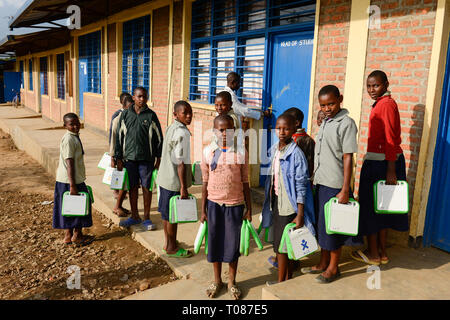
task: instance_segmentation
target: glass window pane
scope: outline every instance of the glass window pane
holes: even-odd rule
[[[288,25],[292,24],[310,22],[314,22],[315,13],[316,1],[311,1],[285,0],[274,0],[272,3],[271,17],[271,21],[270,25],[273,26]]]
[[[191,100],[196,100],[208,102],[208,98],[210,81],[210,74],[211,52],[209,44],[202,44],[197,46],[197,49],[194,49],[192,53],[193,58],[192,62],[191,81],[191,93],[190,91]]]
[[[222,2],[216,1],[214,5],[214,35],[228,34],[236,32],[236,5],[235,0],[229,0]]]
[[[212,9],[210,0],[199,0],[192,3],[192,10],[193,14],[192,19],[192,38],[196,38],[207,37],[211,35],[211,9]]]
[[[226,77],[228,73],[234,70],[235,48],[235,41],[223,41],[217,43],[217,57],[215,70],[216,80],[216,87],[215,94],[223,90],[226,85]]]
[[[261,1],[242,2],[240,9],[240,17],[239,26],[240,24],[239,30],[242,31],[254,30],[261,29],[265,28],[266,24],[266,1],[265,0]]]
[[[253,39],[247,39],[245,42],[244,60],[242,76],[242,102],[247,105],[253,107],[262,107],[263,78],[264,66],[265,38],[257,38]]]

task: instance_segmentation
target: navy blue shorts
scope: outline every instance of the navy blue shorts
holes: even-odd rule
[[[145,188],[149,189],[151,181],[151,178],[153,170],[154,162],[140,161],[125,161],[124,166],[128,173],[130,188],[131,189],[134,187],[139,185],[139,183]]]
[[[158,210],[161,214],[162,218],[162,220],[169,221],[170,204],[170,200],[173,196],[180,195],[180,191],[172,191],[162,188],[164,187],[158,186],[159,188],[159,193]]]
[[[240,255],[240,235],[242,224],[244,205],[228,207],[224,205],[221,206],[209,200],[207,202],[208,241],[208,247],[207,262],[224,262],[228,263],[237,261]]]

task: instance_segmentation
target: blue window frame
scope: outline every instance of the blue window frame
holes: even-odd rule
[[[60,54],[57,54],[56,58],[57,66],[57,71],[56,75],[57,81],[57,95],[58,99],[60,99],[64,100],[65,98],[65,67],[64,69],[65,64],[64,53]]]
[[[273,33],[294,30],[312,30],[314,25],[316,1],[296,0],[255,0],[251,1],[239,0],[196,0],[192,5],[191,63],[190,76],[190,90],[189,99],[214,104],[215,95],[226,86],[226,76],[229,72],[234,71],[241,75],[242,80],[241,87],[237,94],[243,103],[253,107],[262,107],[264,103],[264,86],[267,76],[267,58],[269,54],[268,40]]]
[[[29,90],[32,91],[33,91],[33,63],[32,59],[29,59],[29,69],[28,67],[29,75]]]
[[[79,58],[87,60],[87,76],[88,80],[87,85],[86,92],[101,93],[101,31],[97,31],[79,37]]]
[[[20,87],[22,90],[24,87],[24,63],[25,62],[21,61],[19,63],[19,69],[21,82]]]
[[[130,93],[138,86],[141,86],[149,90],[150,68],[150,15],[131,20],[123,23],[123,37],[122,60],[122,91]]]
[[[48,95],[48,62],[47,57],[41,57],[39,63],[40,61],[40,72],[41,90],[41,94],[44,95]]]

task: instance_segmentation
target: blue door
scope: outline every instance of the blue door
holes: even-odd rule
[[[269,129],[268,140],[268,148],[278,141],[274,130],[277,118],[286,110],[292,107],[296,107],[302,111],[304,115],[303,127],[307,128],[308,122],[309,100],[313,42],[314,37],[313,32],[298,32],[285,34],[273,35],[271,42],[272,52],[271,69],[269,79],[270,84],[268,104],[272,106],[273,117],[265,123],[265,128]],[[265,178],[264,171],[261,170],[260,184],[264,185]],[[262,170],[269,165],[261,165]]]
[[[12,102],[16,94],[20,92],[21,80],[21,73],[19,72],[11,72],[5,71],[4,74],[4,83],[3,88],[0,89],[3,90],[4,94],[4,101],[8,102]]]
[[[84,119],[83,95],[84,92],[88,92],[88,72],[87,68],[88,64],[87,59],[83,58],[80,58],[79,61],[79,113],[80,119]]]
[[[433,162],[433,170],[428,202],[425,226],[424,235],[424,246],[435,246],[444,250],[450,252],[450,160],[450,66],[450,42],[449,42],[445,75],[442,99],[439,118],[439,124],[436,142],[435,152]]]

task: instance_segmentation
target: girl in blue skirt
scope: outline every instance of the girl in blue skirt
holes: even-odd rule
[[[80,192],[85,192],[89,194],[87,187],[84,182],[86,178],[85,171],[83,146],[79,137],[80,123],[78,116],[73,113],[69,113],[63,116],[64,126],[67,130],[60,143],[60,154],[59,165],[57,169],[54,197],[53,220],[53,228],[58,229],[65,229],[64,243],[67,244],[87,245],[93,241],[93,237],[83,235],[82,228],[92,227],[91,201],[89,201],[88,211],[88,215],[81,217],[66,217],[62,215],[62,206],[63,194],[69,190],[71,195],[76,195]]]
[[[374,184],[380,180],[386,180],[387,185],[396,185],[398,180],[406,180],[406,169],[404,156],[401,146],[401,129],[399,111],[396,103],[392,98],[388,90],[389,84],[386,74],[382,71],[376,70],[367,77],[367,92],[375,102],[370,113],[367,150],[361,171],[359,193],[360,210],[359,231],[358,236],[367,236],[368,248],[364,251],[355,251],[351,253],[353,259],[373,265],[385,264],[389,262],[386,250],[387,231],[389,228],[399,231],[408,231],[408,214],[377,214],[374,210]]]

